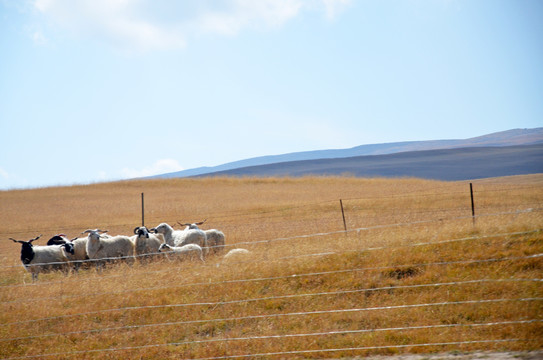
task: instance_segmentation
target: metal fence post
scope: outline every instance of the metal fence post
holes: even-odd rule
[[[470,184],[470,191],[471,201],[472,215],[473,225],[475,225],[475,212],[474,203],[473,186],[471,182]]]
[[[142,223],[142,227],[145,226],[144,219],[144,194],[142,191],[141,196],[141,209]]]
[[[344,209],[342,201],[342,199],[340,199],[340,203],[342,214],[343,222],[345,231],[347,231],[346,222],[345,218]]]

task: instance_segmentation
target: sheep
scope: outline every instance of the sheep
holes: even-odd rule
[[[181,246],[189,244],[196,244],[203,248],[207,248],[207,242],[205,233],[202,230],[196,229],[174,230],[171,226],[166,223],[160,223],[157,227],[150,229],[150,231],[159,234],[163,234],[165,243],[171,246]]]
[[[223,251],[224,251],[225,241],[225,236],[223,232],[216,229],[211,229],[207,230],[203,230],[206,236],[207,245],[215,255]],[[190,223],[182,223],[178,222],[178,224],[182,226],[186,226],[184,230],[193,229],[199,229],[198,225],[202,225],[207,219],[197,223],[188,224]]]
[[[88,233],[88,238],[86,246],[87,255],[91,260],[108,259],[119,257],[126,258],[126,261],[131,264],[134,260],[133,256],[134,254],[134,244],[128,236],[119,235],[112,237],[104,237],[99,233],[103,233],[107,231],[96,229],[94,230],[88,229],[81,234]],[[98,261],[96,265],[98,269],[105,263],[102,261]]]
[[[53,245],[61,245],[66,243],[69,241],[66,236],[65,234],[57,234],[48,240],[47,244],[48,246]]]
[[[196,244],[189,244],[177,247],[168,245],[167,243],[162,243],[157,251],[161,252],[166,249],[174,253],[178,256],[182,258],[194,259],[196,255],[203,263],[204,261],[203,252],[201,247]]]
[[[246,255],[250,254],[250,251],[246,249],[240,248],[236,248],[231,250],[223,257],[223,260],[225,260],[233,258],[245,257]]]
[[[47,243],[47,245],[57,245],[64,244],[70,242],[74,245],[74,254],[67,253],[66,255],[70,263],[73,263],[73,269],[77,272],[83,261],[88,259],[86,248],[87,237],[81,238],[74,238],[70,240],[67,238],[65,234],[57,234],[52,237]]]
[[[40,272],[47,272],[51,270],[62,270],[67,271],[67,263],[68,259],[66,255],[68,253],[73,254],[74,251],[73,244],[67,243],[61,245],[39,246],[35,246],[31,243],[37,240],[42,236],[40,235],[35,238],[28,241],[22,241],[11,238],[9,239],[14,242],[22,244],[21,251],[21,260],[25,269],[31,273],[32,277],[32,281],[36,281]]]
[[[86,237],[80,238],[76,237],[76,238],[70,240],[74,247],[74,254],[67,254],[68,259],[73,265],[75,271],[77,272],[84,261],[89,259],[86,248],[87,246],[87,242],[88,238]]]
[[[159,252],[159,247],[164,241],[162,234],[150,234],[148,230],[145,226],[140,227],[135,227],[134,232],[135,236],[131,237],[135,245],[135,252],[136,256],[143,256],[146,254],[154,254]],[[143,257],[139,260],[143,261]]]

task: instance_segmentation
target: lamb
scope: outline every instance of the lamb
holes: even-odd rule
[[[225,260],[233,258],[245,257],[246,255],[250,254],[250,251],[246,249],[240,248],[236,248],[231,250],[223,257],[223,260]]]
[[[182,246],[188,244],[196,244],[203,248],[207,248],[207,242],[205,233],[202,230],[196,229],[174,230],[171,226],[166,223],[160,223],[157,227],[150,229],[150,231],[159,234],[163,234],[165,243],[171,246]]]
[[[134,254],[134,244],[128,236],[119,235],[111,237],[104,237],[99,233],[103,233],[107,231],[97,229],[93,230],[90,229],[83,232],[82,234],[87,233],[89,234],[86,246],[87,256],[92,260],[119,258],[126,258],[126,261],[131,264],[134,260],[133,256]],[[96,265],[97,269],[105,263],[102,261],[98,261]]]
[[[22,244],[21,251],[21,260],[25,269],[32,274],[32,281],[37,280],[40,272],[47,272],[53,270],[63,270],[67,272],[67,263],[68,259],[66,255],[68,253],[73,254],[74,250],[73,245],[69,242],[61,245],[39,246],[35,246],[31,243],[37,240],[42,236],[40,235],[35,238],[28,241],[22,241],[11,238],[9,239],[15,242]]]
[[[193,259],[197,256],[203,263],[204,261],[203,252],[201,247],[196,244],[189,244],[177,247],[168,245],[167,243],[162,243],[157,251],[161,252],[164,250],[168,250],[174,253],[178,256],[185,259]]]
[[[223,232],[216,229],[211,229],[207,230],[203,230],[206,236],[207,244],[208,246],[215,255],[223,251],[224,251],[225,241],[225,236]],[[179,222],[177,223],[182,226],[186,226],[184,230],[193,229],[199,229],[198,225],[202,225],[207,219],[206,220],[196,223],[191,224],[187,223],[183,224]]]
[[[135,252],[136,256],[145,256],[145,254],[154,254],[159,252],[159,247],[164,241],[162,234],[150,234],[148,230],[145,226],[140,227],[136,227],[134,230],[135,236],[130,238],[133,239],[135,246]],[[143,257],[141,259],[143,262]]]

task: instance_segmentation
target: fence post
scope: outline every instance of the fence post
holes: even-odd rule
[[[471,182],[470,184],[470,191],[471,201],[472,215],[473,225],[475,225],[475,212],[474,203],[473,186]]]
[[[144,219],[144,194],[142,191],[141,196],[141,206],[142,222],[142,227],[145,226]]]
[[[345,218],[343,205],[342,200],[343,199],[340,199],[340,203],[342,214],[343,222],[345,231],[347,231],[346,222]]]

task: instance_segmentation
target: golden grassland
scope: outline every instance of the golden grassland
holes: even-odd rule
[[[443,182],[414,179],[364,179],[348,177],[175,179],[124,182],[0,192],[0,358],[116,358],[123,359],[180,358],[339,358],[377,354],[424,353],[485,350],[508,351],[541,350],[543,343],[543,289],[541,285],[543,254],[543,174],[473,181],[476,218],[472,219],[469,182]],[[109,229],[110,234],[131,234],[134,227],[141,224],[141,193],[145,193],[145,225],[207,220],[203,227],[223,230],[229,248],[247,248],[252,255],[225,263],[220,256],[208,256],[205,263],[185,262],[167,256],[149,263],[111,264],[99,273],[92,264],[68,275],[56,272],[41,275],[35,284],[19,263],[20,246],[7,239],[27,240],[43,233],[39,245],[58,232],[74,238],[87,228]],[[345,230],[339,199],[345,212]]]

